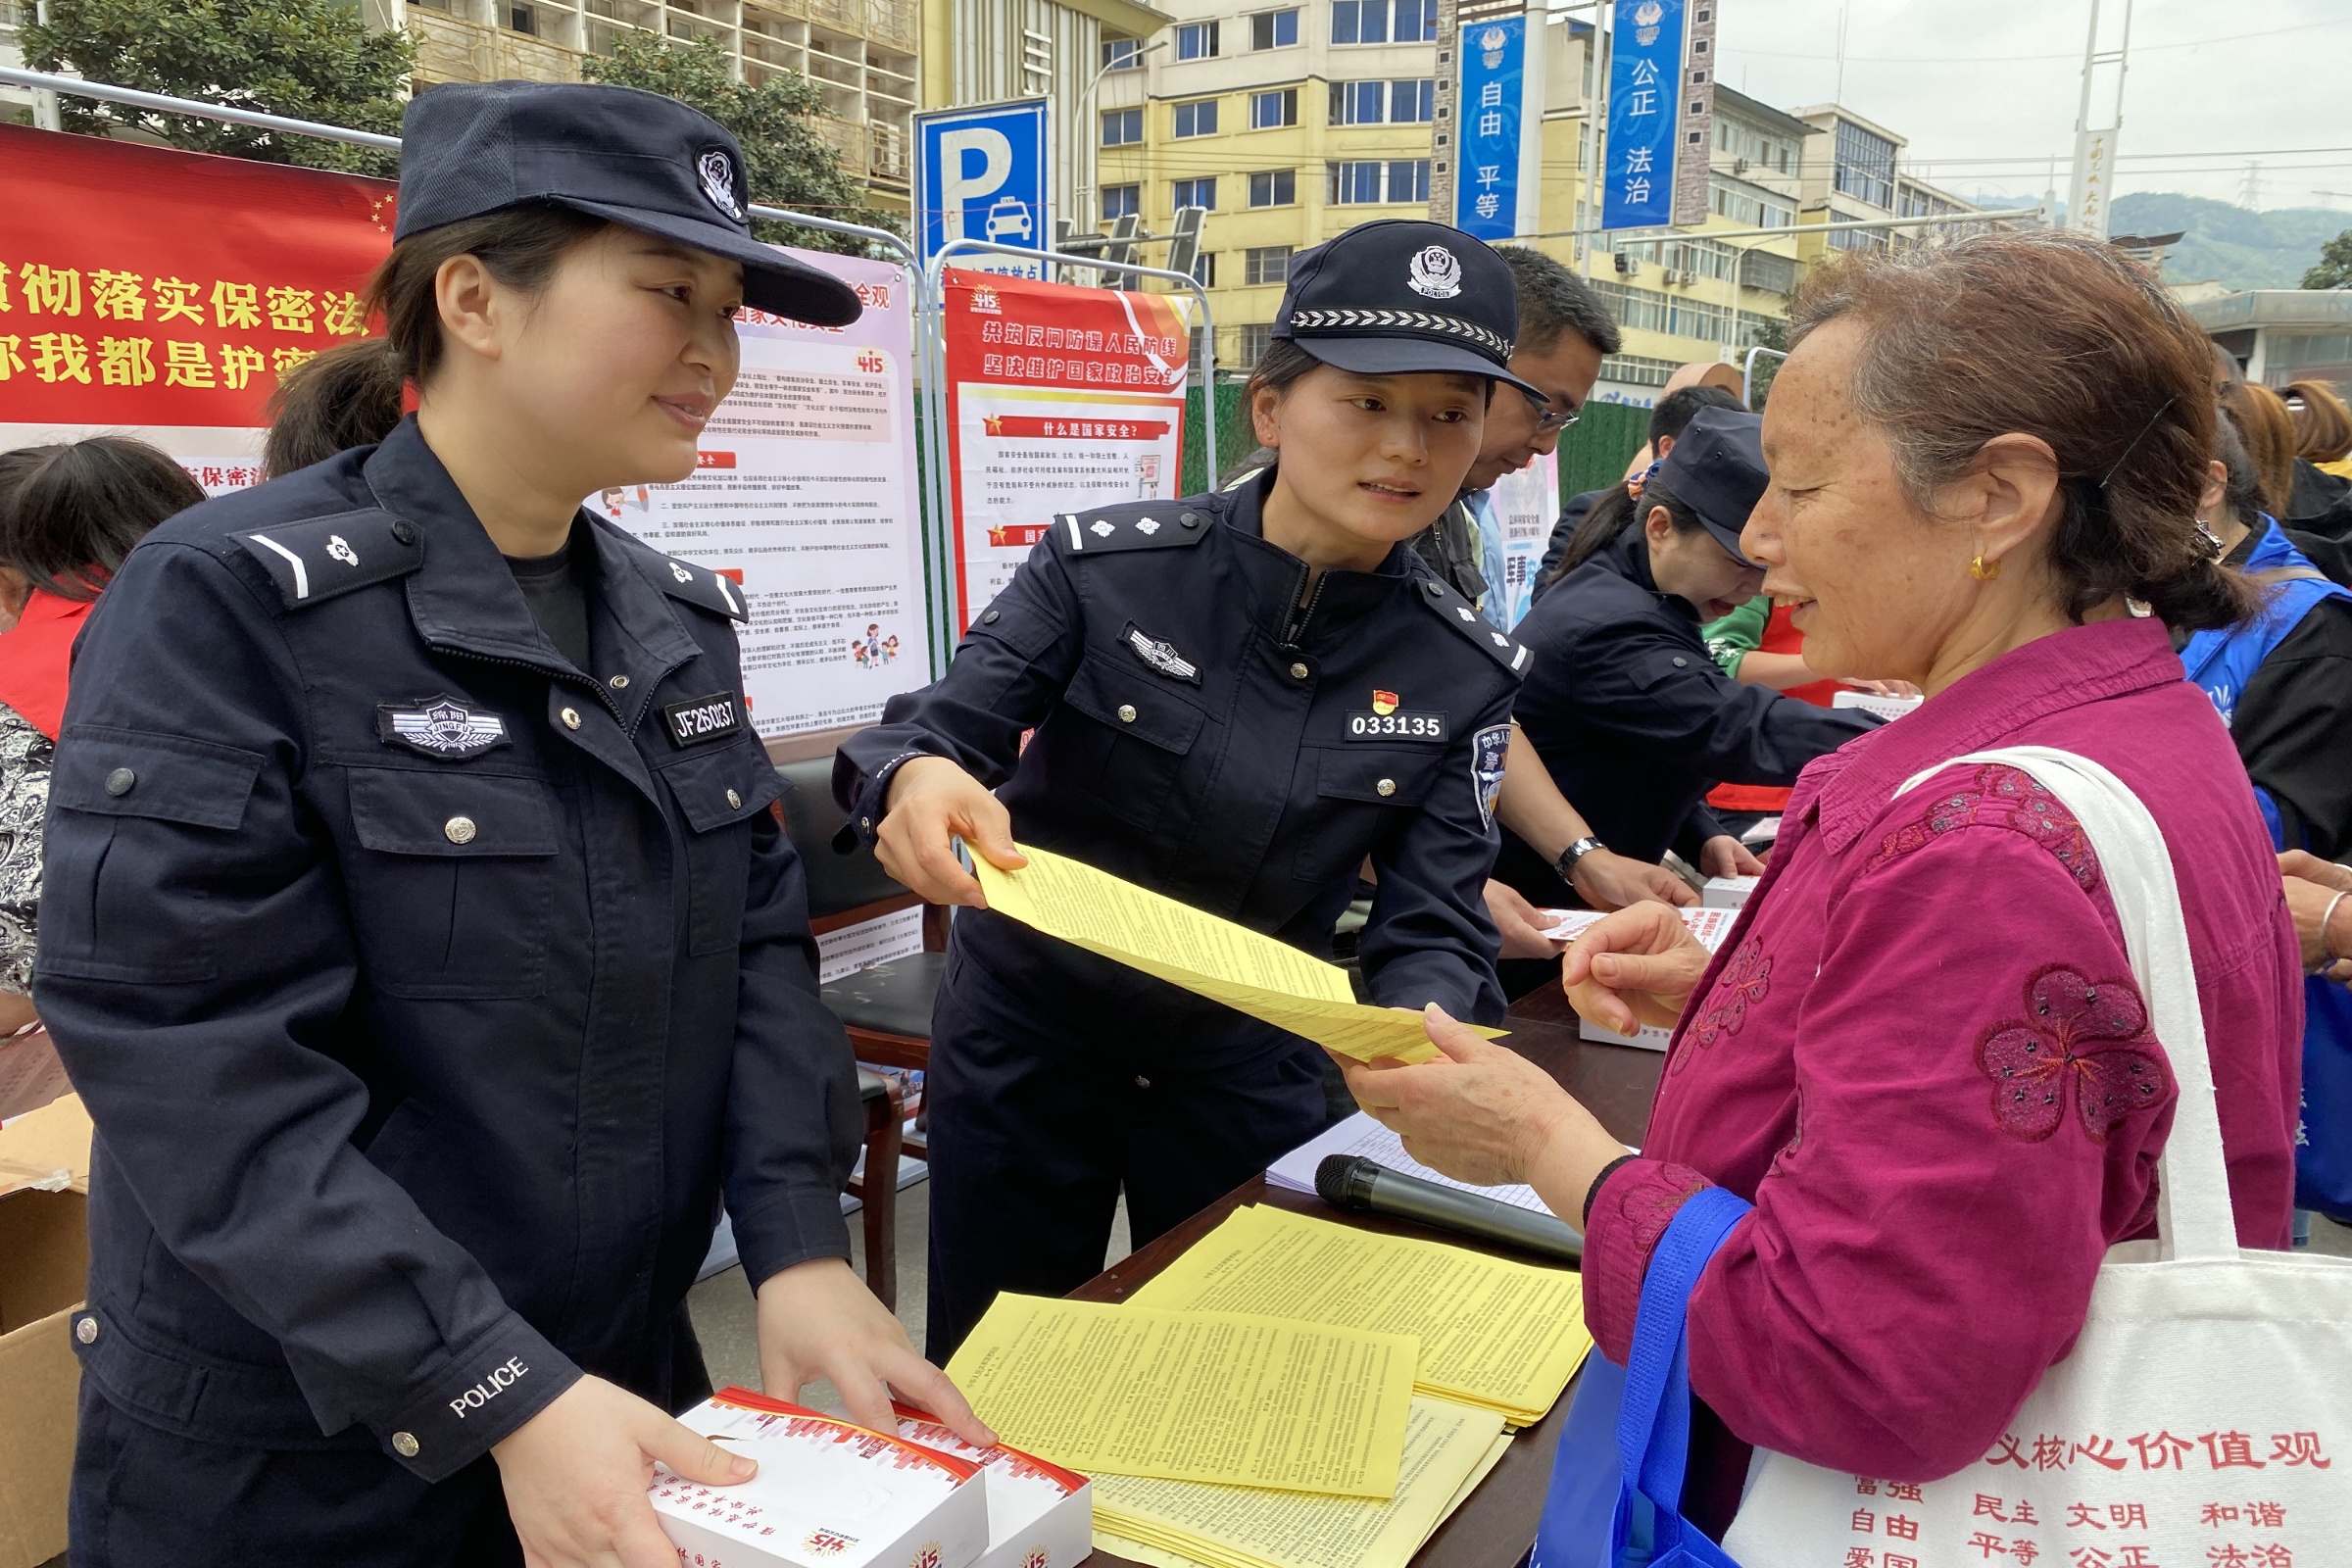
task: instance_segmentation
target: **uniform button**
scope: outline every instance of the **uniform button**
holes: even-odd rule
[[[393,1434],[391,1439],[392,1446],[399,1455],[405,1458],[415,1458],[420,1450],[420,1444],[413,1434],[405,1431],[398,1431]]]
[[[1396,791],[1396,784],[1393,778],[1383,778],[1378,780],[1375,787],[1377,794],[1384,798],[1393,796]]]
[[[1137,710],[1131,705],[1121,705],[1116,711],[1121,722],[1130,723],[1134,722],[1137,716]]]
[[[1432,599],[1443,599],[1445,592],[1444,587],[1437,581],[1432,578],[1424,581],[1425,590]]]
[[[1139,1089],[1148,1090],[1152,1087],[1150,1078],[1138,1074],[1134,1080],[1135,1084]]]
[[[737,790],[730,788],[726,793],[725,799],[730,809],[740,808],[742,803],[740,795]]]
[[[624,690],[630,685],[630,678],[624,673],[612,675],[609,680],[610,688],[616,690]]]
[[[404,546],[413,545],[416,539],[416,532],[411,524],[404,520],[395,520],[391,526],[390,531],[394,539]]]
[[[451,843],[462,846],[470,843],[477,835],[477,825],[470,817],[462,814],[453,816],[446,821],[443,829],[445,836]]]
[[[93,1316],[84,1316],[74,1324],[74,1336],[79,1343],[86,1346],[94,1343],[99,1336],[100,1328],[98,1320]]]
[[[577,731],[581,726],[582,720],[577,709],[566,707],[560,711],[560,718],[566,728]]]
[[[1688,663],[1687,658],[1680,656],[1676,656],[1672,662],[1673,665],[1678,668],[1687,667]]]
[[[993,624],[1001,618],[1001,612],[992,609],[984,612],[981,618],[983,622]]]
[[[1197,514],[1190,512],[1180,513],[1179,519],[1180,525],[1188,529],[1200,527],[1200,519]]]
[[[870,817],[860,817],[860,826],[861,830],[870,830],[872,825]]]
[[[1291,663],[1290,672],[1295,679],[1305,680],[1311,673],[1309,667],[1302,662]]]
[[[105,792],[112,797],[120,797],[128,793],[136,784],[136,773],[129,767],[118,767],[109,773],[104,784]]]

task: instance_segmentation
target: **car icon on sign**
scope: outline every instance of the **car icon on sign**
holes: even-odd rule
[[[1030,213],[1025,203],[1015,196],[1000,198],[989,210],[985,223],[985,238],[994,241],[1010,237],[1026,240],[1033,238],[1033,226]]]

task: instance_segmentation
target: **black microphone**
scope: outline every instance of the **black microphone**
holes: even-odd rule
[[[1581,1263],[1582,1236],[1556,1217],[1508,1204],[1485,1195],[1456,1190],[1393,1170],[1366,1156],[1332,1153],[1316,1167],[1316,1190],[1325,1200],[1344,1210],[1387,1215],[1526,1250],[1562,1262]]]

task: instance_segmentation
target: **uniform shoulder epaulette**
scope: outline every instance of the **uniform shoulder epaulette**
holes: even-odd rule
[[[423,564],[424,552],[419,531],[412,524],[381,509],[364,509],[268,526],[231,535],[270,574],[288,610],[307,608],[351,591],[411,573]]]
[[[1217,522],[1220,513],[1202,497],[1174,501],[1146,501],[1112,504],[1055,516],[1054,529],[1066,553],[1081,556],[1139,550],[1197,545]]]
[[[1532,651],[1494,627],[1465,597],[1433,572],[1415,571],[1416,597],[1443,620],[1456,630],[1515,677],[1523,677],[1532,662]]]
[[[649,550],[652,570],[665,592],[672,597],[742,623],[751,619],[743,592],[734,580],[710,568]]]

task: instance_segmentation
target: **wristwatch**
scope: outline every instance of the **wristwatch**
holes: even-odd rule
[[[1555,871],[1563,881],[1573,884],[1573,871],[1578,862],[1589,854],[1605,850],[1605,846],[1595,837],[1589,835],[1573,842],[1563,850],[1553,863]]]

